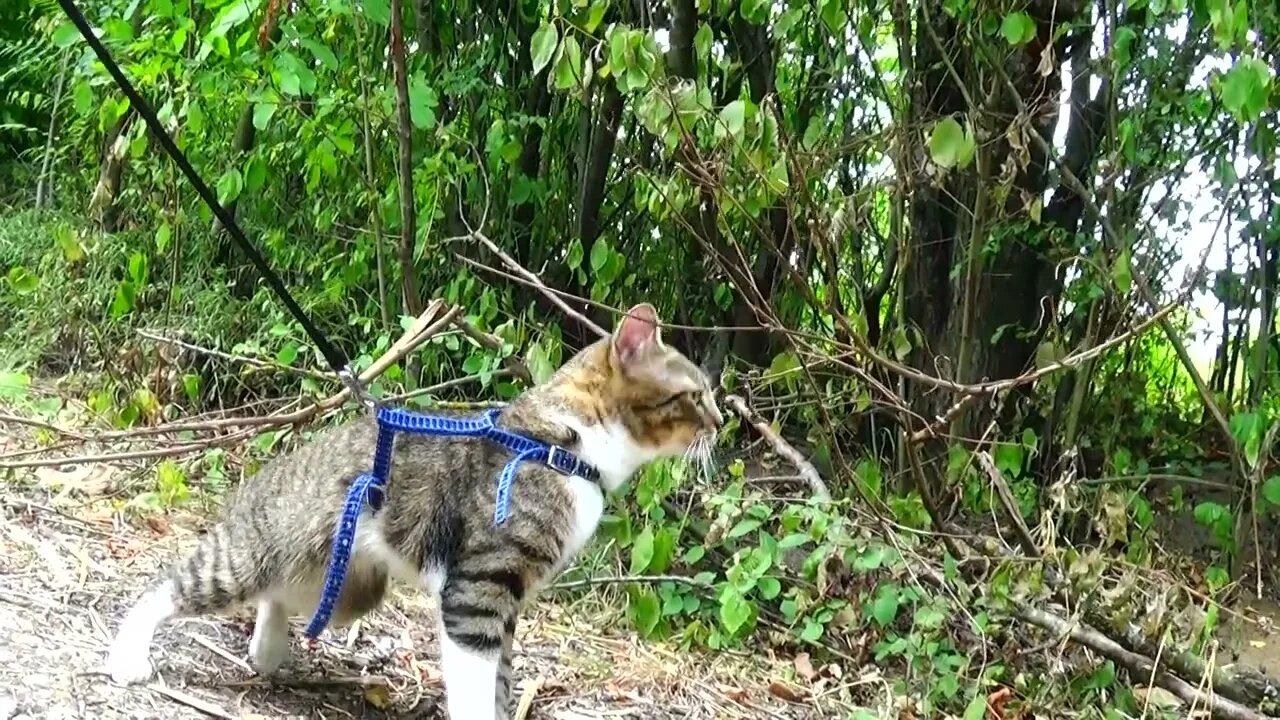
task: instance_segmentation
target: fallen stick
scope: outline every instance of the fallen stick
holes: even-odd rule
[[[154,692],[210,716],[227,720],[237,720],[236,716],[215,704],[181,691],[158,684],[153,684],[146,687]]]
[[[608,337],[609,333],[579,312],[573,309],[561,298],[547,287],[536,274],[526,269],[499,247],[480,230],[472,230],[469,235],[483,244],[496,255],[512,270],[530,282],[544,296],[568,315],[578,321],[601,337]],[[465,262],[474,263],[470,258],[459,255]]]
[[[130,460],[172,457],[202,450],[243,439],[253,434],[253,429],[218,436],[195,442],[170,447],[145,450],[32,460],[24,460],[0,462],[0,469],[13,469],[37,467],[52,467],[87,463],[116,462]]]
[[[257,428],[296,424],[309,420],[317,415],[340,405],[350,397],[350,391],[345,387],[333,395],[293,412],[272,414],[260,417],[210,421],[202,426],[208,428],[249,426],[238,432],[172,447],[138,451],[11,462],[0,462],[0,469],[67,465],[91,462],[106,462],[176,456],[235,441],[254,434]],[[453,321],[463,311],[460,306],[451,307],[441,315],[440,310],[444,305],[443,301],[435,298],[407,331],[381,356],[358,377],[362,384],[367,384]],[[86,436],[86,441],[94,441],[92,437]],[[189,429],[193,424],[185,424]]]
[[[220,687],[234,688],[285,687],[304,689],[318,689],[347,686],[362,687],[390,687],[390,682],[387,677],[372,675],[343,675],[316,677],[297,677],[277,675],[243,680],[218,681]]]
[[[1271,685],[1264,683],[1250,688],[1220,670],[1214,671],[1206,667],[1205,663],[1185,653],[1162,654],[1159,665],[1149,656],[1131,650],[1085,621],[1070,620],[1023,602],[1016,602],[1011,613],[1024,621],[1047,630],[1058,638],[1066,638],[1095,651],[1131,671],[1136,677],[1151,678],[1153,683],[1169,691],[1189,705],[1203,701],[1213,717],[1228,720],[1264,720],[1273,717],[1243,704],[1243,695],[1249,692],[1265,695]],[[946,587],[947,583],[939,572],[929,565],[918,568],[919,574],[937,587]],[[1050,567],[1044,576],[1050,587],[1061,589],[1062,582]],[[1133,644],[1143,633],[1130,623],[1127,631],[1130,637],[1125,640]],[[1189,683],[1175,672],[1191,678],[1202,685],[1203,689]],[[989,560],[1010,556],[1007,552],[1000,555],[988,555]],[[1092,621],[1100,625],[1106,622],[1106,617]]]
[[[188,632],[187,635],[194,641],[220,657],[230,663],[250,674],[255,673],[254,669],[245,661],[210,640],[195,632]]]
[[[1058,635],[1069,637],[1077,643],[1091,649],[1125,667],[1137,676],[1153,678],[1156,684],[1171,692],[1189,705],[1201,703],[1216,718],[1227,720],[1266,720],[1267,716],[1227,698],[1208,688],[1200,689],[1157,666],[1152,659],[1126,649],[1116,641],[1087,625],[1071,621],[1019,601],[1015,606],[1015,615],[1026,622],[1036,625]]]
[[[201,354],[263,370],[277,370],[306,376],[318,379],[338,382],[337,378],[331,374],[308,368],[295,367],[278,362],[232,354],[212,348],[208,348],[165,336],[145,330],[137,329],[135,334],[158,343],[169,345],[195,353]]]
[[[503,340],[495,335],[481,331],[463,318],[459,317],[454,320],[454,325],[466,335],[482,347],[495,353],[500,353],[504,346]],[[532,382],[532,375],[523,361],[517,356],[509,356],[502,359],[507,371],[528,382]]]
[[[831,495],[825,483],[816,469],[803,455],[771,428],[767,422],[752,411],[741,397],[731,394],[725,396],[724,403],[744,420],[753,426],[770,444],[779,455],[793,464],[802,478],[807,482],[814,496],[824,501],[831,501]]]
[[[996,490],[1003,506],[1014,525],[1024,549],[1034,557],[1041,558],[1041,551],[1025,522],[1009,487],[990,454],[984,450],[975,453],[978,462],[988,476]]]
[[[603,585],[637,583],[654,584],[662,582],[673,582],[679,584],[706,588],[711,586],[693,577],[677,575],[639,575],[635,576],[617,576],[595,577],[577,580],[552,583],[548,589],[555,590],[564,590]]]

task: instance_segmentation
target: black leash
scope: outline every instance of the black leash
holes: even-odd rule
[[[115,62],[106,48],[95,35],[86,19],[73,0],[58,0],[60,6],[96,54],[121,90],[169,155],[241,250],[251,261],[261,276],[301,326],[353,397],[367,406],[373,405],[358,378],[351,370],[346,356],[315,326],[259,252],[248,240],[232,215],[222,206],[160,123],[153,109],[137,91]]]

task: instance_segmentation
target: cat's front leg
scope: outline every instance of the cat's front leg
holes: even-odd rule
[[[441,668],[444,679],[449,720],[508,720],[510,650],[518,605],[517,597],[505,587],[510,574],[478,572],[470,575],[462,574],[447,581],[440,594],[441,622],[440,632]]]
[[[496,717],[504,719],[512,716],[513,685],[512,662],[515,621],[514,616],[504,629],[504,638],[497,677],[496,700]]]

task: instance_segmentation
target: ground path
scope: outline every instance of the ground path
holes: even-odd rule
[[[127,472],[104,465],[18,472],[8,482],[0,475],[0,720],[87,718],[441,718],[442,687],[436,661],[435,612],[423,595],[400,588],[392,602],[347,635],[309,649],[299,640],[302,619],[294,620],[294,656],[275,683],[256,676],[244,662],[252,615],[184,620],[168,626],[158,635],[153,657],[158,672],[152,684],[127,689],[115,686],[99,671],[109,639],[128,604],[180,550],[191,545],[209,520],[199,509],[140,514],[122,507]],[[844,718],[849,709],[823,699],[843,695],[835,678],[817,687],[794,680],[793,658],[721,652],[714,655],[681,651],[668,643],[640,641],[623,620],[620,602],[588,597],[540,600],[521,624],[516,665],[520,691],[533,701],[524,717],[551,720],[586,720],[596,718]],[[25,445],[17,435],[0,431],[0,454]]]

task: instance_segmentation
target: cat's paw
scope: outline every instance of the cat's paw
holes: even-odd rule
[[[290,640],[287,630],[271,629],[260,624],[255,630],[250,642],[249,653],[251,666],[259,673],[263,675],[269,675],[275,673],[289,658],[291,653]]]
[[[153,669],[149,656],[149,647],[130,642],[126,637],[118,640],[113,645],[106,660],[105,669],[115,683],[122,685],[130,685],[146,681],[151,677]]]

